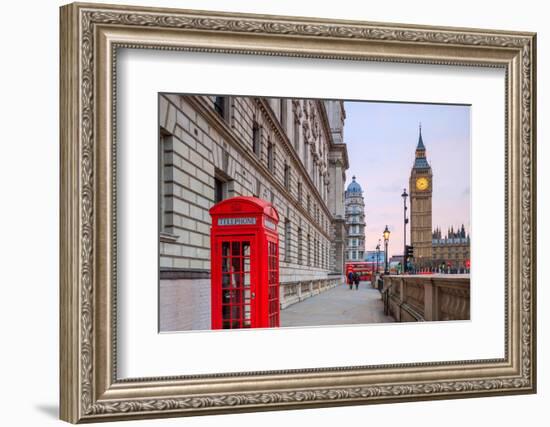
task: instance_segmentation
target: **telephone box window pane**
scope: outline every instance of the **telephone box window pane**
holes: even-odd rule
[[[222,304],[229,304],[230,300],[230,291],[228,290],[224,290],[222,294]]]
[[[249,258],[245,258],[243,262],[243,270],[244,272],[249,273],[250,271],[250,260]]]
[[[249,257],[250,255],[250,242],[246,241],[242,243],[242,255],[246,257]]]
[[[231,280],[230,275],[226,273],[225,272],[222,276],[222,289],[226,289],[229,288]]]
[[[239,306],[233,306],[232,309],[232,318],[240,321],[241,319],[241,307]]]
[[[224,257],[222,259],[222,272],[224,273],[229,272],[229,259],[230,258]]]
[[[232,295],[231,303],[234,304],[239,304],[242,302],[241,298],[242,294],[242,291],[238,290],[234,291],[232,291],[231,297]]]
[[[225,305],[225,300],[228,299],[229,299],[227,294],[226,296],[224,292],[224,303],[222,306],[222,316],[223,320],[226,320],[230,318],[230,306],[226,304]]]
[[[239,256],[241,255],[240,248],[240,242],[232,242],[232,256]]]
[[[237,257],[238,258],[233,257],[235,258],[232,258],[232,269],[234,273],[237,273],[242,271],[242,259]]]
[[[232,277],[233,278],[232,285],[233,288],[240,288],[242,284],[241,274],[233,274]]]
[[[222,242],[222,256],[225,257],[229,256],[229,252],[230,244],[229,242]]]
[[[236,273],[240,272],[240,261],[238,258],[232,257],[231,260],[231,273]]]
[[[242,274],[235,274],[234,277],[234,282],[235,288],[241,289],[243,286],[243,278]]]

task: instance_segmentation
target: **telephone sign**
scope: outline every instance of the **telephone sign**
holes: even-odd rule
[[[219,218],[217,222],[219,226],[240,225],[255,225],[256,223],[256,218]]]

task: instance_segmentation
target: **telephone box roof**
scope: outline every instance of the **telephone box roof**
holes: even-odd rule
[[[210,215],[231,214],[235,215],[246,214],[260,214],[262,213],[271,218],[277,222],[279,221],[279,217],[276,208],[269,202],[259,198],[248,196],[239,196],[227,199],[226,199],[213,206],[209,211]]]

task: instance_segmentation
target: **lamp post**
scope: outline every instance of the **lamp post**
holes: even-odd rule
[[[376,247],[376,274],[378,274],[379,270],[379,261],[380,243],[380,238]]]
[[[383,234],[385,249],[385,255],[384,253],[385,260],[385,264],[384,273],[385,275],[389,274],[388,267],[388,244],[390,233],[387,224],[384,231],[383,230]]]
[[[406,242],[406,230],[408,221],[407,214],[407,207],[406,203],[408,195],[405,188],[404,188],[401,196],[403,199],[404,205],[404,236],[403,257],[403,274],[406,274],[407,269]]]

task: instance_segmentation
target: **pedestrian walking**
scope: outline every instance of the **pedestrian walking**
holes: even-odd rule
[[[358,290],[358,288],[360,280],[360,276],[358,272],[355,272],[354,277],[355,289]]]
[[[353,288],[354,278],[354,273],[351,271],[349,271],[348,276],[347,275],[349,288],[351,290]]]

